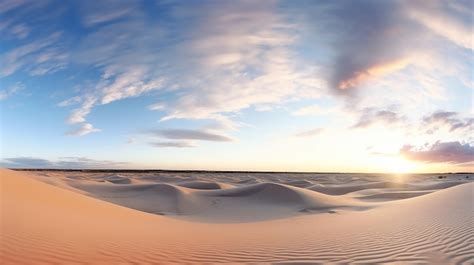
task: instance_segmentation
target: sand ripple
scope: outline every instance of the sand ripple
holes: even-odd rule
[[[185,175],[178,181],[161,182],[145,180],[125,175],[119,176],[131,179],[130,183],[97,182],[105,177],[85,175],[81,178],[57,175],[49,176],[61,180],[42,183],[23,173],[1,170],[0,264],[132,264],[207,263],[260,263],[383,264],[387,263],[410,264],[474,264],[474,183],[458,180],[445,184],[432,178],[398,186],[388,184],[384,187],[369,185],[364,189],[353,190],[356,185],[359,189],[367,179],[360,177],[355,181],[338,176],[341,185],[351,186],[350,192],[334,196],[296,186],[307,186],[305,181],[290,183],[283,175],[278,178],[280,182],[268,182],[268,178],[256,177],[256,184],[237,184],[236,178],[225,176],[232,185],[206,190],[209,181],[209,177],[197,176],[191,182],[183,186]],[[305,177],[313,185],[337,188],[337,184],[326,179],[320,183]],[[159,210],[167,216],[146,213]],[[314,213],[299,211],[303,209],[315,209]],[[150,202],[151,208],[143,209],[145,202]],[[370,199],[366,196],[374,196],[384,201]],[[369,179],[373,183],[380,183],[379,179]],[[222,178],[213,181],[221,184]]]

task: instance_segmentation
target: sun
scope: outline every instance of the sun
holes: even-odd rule
[[[385,156],[383,157],[377,157],[375,162],[377,163],[377,167],[380,171],[390,173],[406,173],[413,172],[416,168],[417,167],[415,163],[411,161],[405,159],[401,157],[395,156],[391,157]]]

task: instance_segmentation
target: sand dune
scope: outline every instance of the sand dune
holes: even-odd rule
[[[346,210],[355,209],[359,210],[369,206],[349,198],[335,197],[308,190],[276,183],[261,183],[235,187],[228,185],[222,185],[216,182],[190,182],[174,184],[164,183],[125,185],[116,185],[108,183],[84,182],[72,182],[69,186],[83,191],[90,196],[103,200],[138,210],[151,213],[204,221],[237,222],[263,220],[287,217],[304,213],[328,212],[337,209],[342,209]]]
[[[196,181],[184,181],[186,182],[181,182],[176,184],[176,185],[188,188],[195,189],[209,190],[220,189],[224,189],[233,187],[232,185],[223,183],[216,182]]]
[[[116,184],[131,184],[131,179],[117,175],[111,175],[113,176],[108,176],[104,178],[105,181]]]
[[[131,180],[130,185],[96,181],[106,177],[81,175],[85,178],[67,178],[63,172],[41,177],[26,173],[1,170],[1,221],[0,225],[1,245],[0,260],[2,264],[141,264],[238,262],[261,263],[296,262],[327,263],[392,263],[471,264],[474,260],[474,183],[461,184],[439,190],[419,190],[430,193],[407,199],[382,202],[363,202],[353,197],[351,193],[341,196],[333,196],[293,186],[262,181],[266,178],[254,178],[261,183],[216,189],[195,189],[168,183],[148,183],[134,182],[134,176],[120,175]],[[144,201],[152,201],[160,207],[169,206],[170,216],[145,213],[144,209],[134,210],[132,206],[143,207]],[[296,210],[316,209],[315,213]],[[225,176],[229,182],[238,177]],[[380,187],[380,196],[388,191]],[[353,211],[362,206],[365,211]],[[271,216],[271,212],[277,212],[278,216]],[[217,199],[217,207],[211,203]],[[247,214],[250,218],[238,218]],[[49,179],[49,184],[40,182]],[[79,194],[76,190],[89,194]],[[344,206],[347,210],[338,210]]]
[[[363,200],[378,201],[383,201],[398,200],[416,197],[419,196],[428,194],[434,191],[425,190],[419,191],[399,191],[395,190],[397,191],[390,191],[382,192],[384,191],[379,191],[374,194],[370,195],[366,195],[357,197],[357,199]]]
[[[371,183],[367,183],[354,185],[354,184],[340,186],[328,185],[315,185],[308,187],[308,189],[319,192],[332,195],[341,195],[356,191],[364,190],[368,189],[381,188],[387,189],[388,188],[406,188],[408,185],[404,183],[388,182],[375,182]]]

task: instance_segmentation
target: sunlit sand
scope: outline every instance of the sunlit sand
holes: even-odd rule
[[[333,263],[398,263],[468,264],[473,261],[474,216],[472,175],[468,174],[404,176],[403,180],[389,175],[339,174],[264,174],[224,173],[128,173],[40,172],[20,172],[1,169],[1,264],[136,264],[244,262],[257,263],[288,262]]]

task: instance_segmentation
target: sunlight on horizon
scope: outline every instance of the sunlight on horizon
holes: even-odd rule
[[[398,156],[394,157],[380,156],[376,158],[375,157],[376,164],[377,162],[377,166],[382,172],[393,173],[416,173],[416,171],[419,166],[414,162]]]

